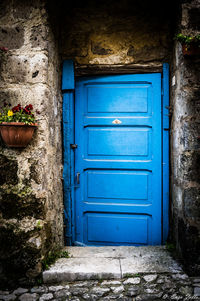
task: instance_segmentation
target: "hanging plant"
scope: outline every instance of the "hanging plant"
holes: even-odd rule
[[[5,102],[3,106],[0,110],[0,128],[1,136],[6,145],[10,147],[25,147],[30,141],[37,126],[35,118],[35,114],[32,112],[34,107],[30,104],[24,107],[20,104],[11,108],[11,105]]]
[[[187,56],[200,55],[200,34],[195,36],[184,35],[180,33],[175,36],[175,39],[181,43],[182,45],[182,51],[184,56]]]

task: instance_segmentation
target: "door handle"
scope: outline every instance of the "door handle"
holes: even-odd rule
[[[76,176],[77,182],[77,184],[80,184],[80,173],[78,171]]]

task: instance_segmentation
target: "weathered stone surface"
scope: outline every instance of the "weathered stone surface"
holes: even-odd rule
[[[57,286],[42,286],[29,289],[27,293],[18,295],[20,301],[24,298],[24,300],[32,300],[34,295],[39,300],[56,300],[60,301],[67,300],[76,300],[76,298],[80,300],[102,301],[117,300],[125,301],[158,300],[179,300],[194,299],[198,297],[193,294],[193,287],[194,279],[187,277],[187,285],[183,285],[183,279],[188,275],[181,274],[175,279],[173,274],[170,273],[166,274],[160,274],[158,278],[167,281],[163,284],[174,284],[174,288],[170,287],[164,287],[157,284],[157,278],[151,282],[144,281],[143,276],[145,275],[138,275],[140,282],[134,285],[129,283],[125,284],[125,279],[105,281],[97,280],[89,280],[74,282],[67,282],[66,284]],[[7,291],[5,297],[8,296],[13,295],[13,293]],[[30,292],[35,291],[37,288],[37,293],[31,294]],[[0,296],[0,300],[5,298]],[[147,276],[153,276],[150,274],[146,275]],[[114,281],[117,284],[113,285]],[[19,292],[20,288],[16,291]]]
[[[38,300],[38,295],[36,293],[30,294],[31,293],[26,293],[22,295],[19,297],[19,300],[22,301],[34,301]]]
[[[142,280],[138,277],[134,277],[136,278],[129,278],[123,282],[125,283],[123,284],[139,284],[141,281]]]
[[[157,275],[146,275],[145,277],[144,275],[144,280],[147,282],[151,282],[157,279]]]
[[[18,179],[17,175],[18,167],[17,160],[13,158],[9,158],[4,155],[1,155],[0,153],[0,164],[1,168],[0,179],[0,186],[4,184],[10,185],[15,185],[18,183]]]
[[[62,171],[61,128],[61,95],[59,78],[59,64],[58,51],[54,37],[47,21],[47,13],[44,1],[40,0],[33,1],[15,0],[11,2],[1,0],[1,13],[5,12],[0,21],[0,46],[9,47],[8,51],[1,62],[0,71],[0,90],[1,106],[4,101],[9,102],[13,105],[20,103],[25,105],[30,103],[42,113],[37,116],[39,126],[30,144],[23,150],[9,149],[0,141],[0,163],[1,167],[0,184],[0,209],[1,213],[0,230],[1,257],[0,282],[0,287],[14,287],[16,281],[21,286],[30,282],[41,273],[42,266],[41,261],[49,251],[63,245],[63,194],[61,178]]]
[[[112,50],[108,48],[105,47],[105,48],[99,43],[92,43],[91,50],[93,54],[102,55],[107,55],[112,53]]]
[[[185,287],[181,287],[179,290],[181,294],[182,292],[182,294],[187,296],[188,295],[192,295],[193,291],[192,287],[187,286],[183,286]]]
[[[31,216],[31,215],[37,219],[43,219],[45,216],[45,201],[46,200],[37,198],[24,190],[23,192],[23,190],[16,193],[10,193],[5,191],[1,194],[0,201],[0,207],[2,214],[3,218],[18,218],[22,219],[26,216]]]
[[[117,259],[97,258],[85,258],[84,260],[81,258],[70,258],[64,259],[59,259],[49,270],[43,272],[43,279],[44,283],[58,282],[62,280],[63,281],[77,280],[96,279],[105,279],[120,278],[121,276],[120,268],[119,263]]]
[[[132,296],[137,296],[139,292],[139,288],[135,286],[136,287],[130,286],[132,287],[128,288],[127,293],[126,291],[127,296],[134,297]]]
[[[120,281],[112,280],[106,280],[102,282],[102,286],[112,286],[110,285],[114,286],[121,285],[121,282]]]
[[[67,9],[63,15],[61,42],[64,57],[73,57],[78,64],[125,64],[148,61],[162,60],[168,56],[169,50],[169,31],[166,30],[170,28],[169,20],[170,10],[170,5],[165,5],[164,11],[159,11],[160,19],[154,11],[158,11],[158,7],[155,9],[146,2],[142,9],[135,2],[134,5],[130,2],[128,5],[120,4],[120,10],[115,9],[117,4],[113,5],[111,0],[105,7],[103,3],[95,8],[92,3],[88,3],[84,9],[81,4],[73,6],[68,14]],[[91,12],[92,16],[88,22],[88,11]],[[159,35],[156,28],[159,27]],[[168,13],[168,17],[166,17],[166,10]]]
[[[189,278],[187,274],[175,274],[171,276],[173,277],[172,278],[176,280],[187,280]]]
[[[66,297],[66,298],[70,296],[71,296],[71,291],[70,291],[67,289],[62,289],[64,290],[54,291],[55,292],[54,296],[57,298],[62,298]],[[88,290],[87,289],[85,290],[84,288],[82,292],[81,290],[78,294],[78,292],[77,290],[74,294],[75,295],[83,293],[86,293],[84,292]],[[77,292],[77,294],[75,293]]]
[[[28,289],[24,288],[19,288],[15,290],[14,289],[13,294],[18,295],[28,292]]]
[[[115,292],[115,294],[122,293],[124,291],[124,287],[122,284],[121,286],[117,286],[113,287],[113,286],[110,287],[114,294]]]
[[[12,294],[8,294],[10,295],[0,295],[0,299],[4,300],[5,301],[11,301],[16,300],[16,295]]]
[[[44,294],[40,297],[39,301],[42,301],[49,300],[53,299],[53,294],[51,293],[47,293],[49,294]]]
[[[200,287],[194,287],[194,294],[195,296],[200,297]]]
[[[76,287],[77,288],[73,287],[70,291],[72,294],[73,295],[77,296],[78,295],[84,294],[88,292],[88,288],[86,288],[80,287],[82,288],[78,287],[80,288]]]
[[[146,282],[154,282],[157,278],[157,273],[182,273],[182,268],[176,261],[172,259],[169,253],[167,252],[165,247],[158,247],[150,246],[148,247],[83,247],[66,247],[65,250],[70,253],[70,258],[60,259],[46,271],[43,272],[43,279],[45,283],[58,283],[62,281],[95,279],[111,279],[122,278],[127,275],[133,275],[132,278],[125,282],[125,284],[139,284],[141,280],[137,277],[133,277],[136,273],[153,273],[155,274],[143,276]],[[103,281],[103,285],[109,286],[119,285],[119,282],[109,280],[111,281]],[[80,287],[84,287],[83,283],[80,283]],[[126,258],[121,258],[122,256]]]
[[[0,43],[1,47],[6,47],[9,49],[18,49],[22,47],[24,43],[24,28],[21,26],[0,26]]]
[[[98,297],[102,297],[103,296],[107,293],[111,291],[109,290],[111,289],[107,288],[94,287],[91,289],[91,293],[98,296]]]
[[[153,295],[149,294],[144,294],[136,297],[136,301],[150,301],[159,300],[159,299],[162,295],[161,296],[156,294],[155,295],[151,294]]]
[[[200,278],[194,278],[193,281],[193,283],[200,283]]]
[[[182,257],[186,270],[192,275],[199,275],[200,269],[200,259],[199,248],[200,244],[199,235],[200,231],[199,214],[200,203],[199,202],[199,145],[199,122],[198,122],[200,114],[199,105],[199,93],[200,89],[199,80],[199,69],[198,58],[192,57],[187,58],[183,56],[181,44],[176,42],[173,61],[173,70],[172,72],[173,84],[171,92],[171,104],[173,108],[173,114],[171,127],[172,135],[171,143],[172,147],[171,151],[172,165],[172,197],[173,201],[171,210],[172,214],[172,231],[178,254]],[[199,13],[199,6],[196,1],[184,1],[181,5],[181,12],[178,27],[179,32],[188,35],[199,35],[199,24],[197,16]]]
[[[37,47],[41,49],[46,49],[48,44],[47,41],[47,28],[42,24],[40,24],[40,25],[32,27],[31,32],[30,42],[33,48]]]
[[[58,286],[50,286],[49,288],[49,292],[56,292],[65,288],[65,289],[69,289],[69,286],[66,287],[65,285],[65,287],[60,285]]]
[[[1,76],[2,80],[8,84],[9,83],[17,84],[20,83],[46,83],[48,79],[48,59],[46,55],[42,53],[38,53],[40,54],[27,55],[9,56],[7,60],[4,61],[1,68]]]
[[[48,292],[48,288],[47,287],[43,287],[39,286],[41,287],[35,287],[31,288],[31,292],[34,293],[47,293]]]

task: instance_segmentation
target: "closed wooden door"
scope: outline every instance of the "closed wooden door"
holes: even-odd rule
[[[161,73],[152,74],[123,75],[88,77],[80,78],[76,81],[75,98],[75,142],[78,146],[75,152],[75,239],[73,243],[79,245],[156,245],[161,244],[162,189],[161,182],[162,137],[161,116]]]

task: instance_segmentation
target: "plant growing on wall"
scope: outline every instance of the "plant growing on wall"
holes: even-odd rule
[[[25,147],[30,141],[33,135],[34,131],[37,126],[35,116],[33,112],[33,106],[30,104],[23,107],[21,104],[11,107],[11,105],[5,102],[0,110],[0,130],[2,138],[6,145],[10,147]]]
[[[175,36],[175,39],[181,43],[182,45],[183,54],[186,55],[199,55],[200,53],[200,34],[193,36],[188,35],[184,35],[180,33]]]

